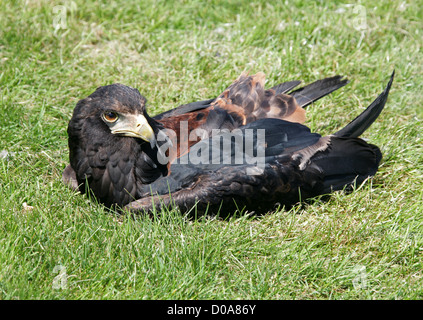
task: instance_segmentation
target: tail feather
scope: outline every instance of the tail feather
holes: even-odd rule
[[[375,175],[382,157],[380,150],[377,146],[370,144],[359,138],[345,138],[331,137],[331,147],[324,153],[312,159],[313,168],[316,165],[323,174],[323,189],[321,193],[326,194],[337,190],[341,190],[354,184],[355,183],[360,184],[367,178]]]
[[[275,94],[284,94],[292,90],[296,87],[301,83],[301,81],[295,80],[294,81],[284,82],[277,85],[271,88],[271,89],[275,90]]]
[[[304,108],[321,98],[344,86],[350,82],[346,79],[342,79],[342,76],[337,75],[337,76],[332,77],[316,81],[306,86],[296,90],[289,93],[289,95],[294,97],[299,105]]]
[[[392,83],[394,78],[395,72],[394,70],[384,91],[369,105],[367,109],[358,116],[345,127],[334,134],[334,136],[341,137],[357,137],[361,135],[377,118],[383,109],[387,100]]]
[[[336,190],[341,190],[356,183],[361,183],[366,179],[376,174],[382,155],[378,147],[368,143],[358,137],[374,122],[385,106],[393,80],[395,72],[393,72],[386,88],[368,108],[345,127],[334,134],[330,136],[330,145],[325,151],[318,153],[311,158],[310,172],[317,169],[321,174],[323,185],[320,193],[329,193]]]

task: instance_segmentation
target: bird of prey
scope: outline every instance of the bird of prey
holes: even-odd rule
[[[340,76],[336,76],[316,81],[299,89],[295,89],[301,81],[288,81],[265,90],[265,77],[262,72],[251,76],[243,72],[218,98],[196,102],[181,106],[153,117],[149,116],[146,111],[146,100],[137,90],[121,84],[116,84],[100,87],[88,97],[79,101],[76,106],[68,126],[68,138],[70,163],[62,174],[64,182],[82,193],[89,191],[100,202],[108,207],[115,206],[122,207],[145,195],[145,189],[155,181],[165,178],[173,178],[174,165],[181,157],[189,156],[190,148],[200,140],[213,136],[217,132],[245,128],[248,124],[274,127],[274,122],[256,122],[265,119],[278,119],[284,123],[303,123],[305,119],[305,107],[324,96],[346,85],[349,81]],[[199,177],[191,177],[189,182],[195,183],[204,172],[198,171]],[[165,138],[160,140],[162,132],[166,132]],[[237,166],[226,170],[240,170]],[[302,131],[303,126],[292,129]],[[201,171],[201,164],[197,169]]]
[[[300,123],[304,121],[303,107],[347,83],[338,77],[321,80],[303,88],[292,91],[297,82],[290,82],[265,90],[263,73],[252,76],[242,74],[231,86],[215,99],[182,106],[153,118],[148,116],[145,109],[145,100],[137,90],[118,84],[99,88],[87,98],[78,102],[68,128],[70,155],[70,165],[65,169],[64,180],[73,182],[81,192],[89,191],[101,202],[109,207],[116,206],[132,212],[151,212],[164,206],[176,206],[182,211],[188,211],[195,206],[196,214],[224,214],[244,209],[259,213],[269,211],[276,205],[291,205],[301,200],[344,188],[363,181],[376,173],[382,156],[378,147],[367,143],[358,137],[376,120],[385,105],[393,79],[393,73],[387,87],[367,109],[344,128],[324,138]],[[177,149],[172,158],[168,149],[161,151],[168,141],[158,139],[163,129],[170,129],[175,134]],[[199,142],[183,137],[178,129],[185,121],[188,135],[201,128],[205,134]],[[188,148],[181,149],[182,141]]]

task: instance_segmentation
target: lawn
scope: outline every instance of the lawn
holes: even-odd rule
[[[0,0],[0,299],[423,299],[423,139],[421,131],[423,115],[423,8],[415,1],[362,1],[354,6],[347,1],[322,2],[292,1],[86,1]],[[67,125],[77,101],[89,95],[99,86],[118,82],[137,88],[148,100],[148,112],[153,115],[185,103],[216,97],[243,71],[266,73],[268,87],[283,81],[300,79],[306,83],[337,74],[348,76],[350,84],[309,107],[307,125],[321,134],[330,134],[341,128],[362,111],[382,91],[394,69],[396,76],[385,110],[362,137],[381,147],[384,157],[377,175],[350,194],[336,192],[326,201],[318,199],[287,211],[282,208],[261,217],[236,216],[227,220],[208,218],[189,220],[175,210],[162,212],[160,218],[130,217],[113,214],[89,199],[68,189],[61,183],[61,173],[68,162]]]

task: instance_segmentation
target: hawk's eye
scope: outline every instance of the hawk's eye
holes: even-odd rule
[[[103,113],[103,116],[102,114],[104,120],[108,122],[113,122],[117,121],[118,117],[118,114],[116,112],[112,111],[107,111]]]

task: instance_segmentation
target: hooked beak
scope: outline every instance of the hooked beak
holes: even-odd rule
[[[143,115],[126,115],[124,119],[120,118],[111,128],[111,134],[118,134],[124,136],[138,138],[150,143],[150,144],[153,149],[156,144],[156,140],[154,132],[147,120]]]

